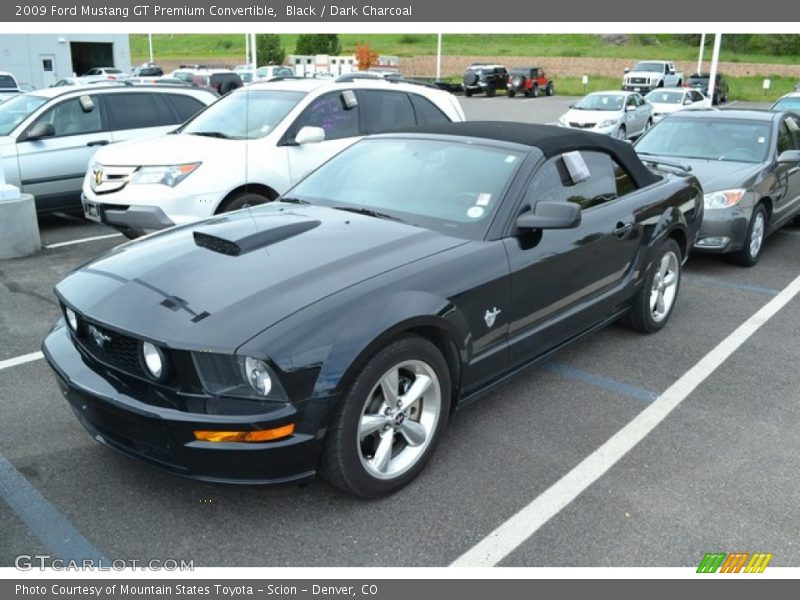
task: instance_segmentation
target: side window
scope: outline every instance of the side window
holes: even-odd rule
[[[95,105],[92,111],[86,112],[82,109],[79,98],[75,97],[60,103],[40,116],[36,123],[51,123],[55,130],[55,136],[64,136],[84,134],[98,132],[103,130],[102,124],[101,111],[98,105],[99,103],[96,97],[92,97]]]
[[[793,150],[800,149],[799,141],[800,143],[800,125],[797,120],[791,117],[785,117],[781,123],[779,129],[777,145],[778,154],[787,150]]]
[[[636,107],[638,104],[636,100],[636,96],[632,94],[632,95],[628,96],[627,100],[626,101],[626,107],[631,106]]]
[[[417,119],[418,125],[431,125],[443,123],[449,123],[450,119],[435,105],[427,99],[417,94],[409,94],[413,104]]]
[[[184,122],[193,116],[202,109],[204,108],[203,103],[196,99],[190,96],[177,94],[167,94],[164,95],[171,104],[177,113],[180,120],[179,122]]]
[[[122,130],[152,127],[161,125],[158,108],[152,94],[142,93],[122,93],[118,94],[106,94],[105,99],[108,108],[111,130]]]
[[[308,126],[321,127],[325,132],[326,140],[334,140],[360,135],[359,114],[361,108],[357,105],[350,108],[346,107],[343,93],[339,91],[325,94],[313,100],[296,120],[289,131],[288,139],[292,139],[302,127]]]
[[[414,112],[408,96],[403,92],[390,92],[370,90],[366,90],[359,93],[363,101],[363,107],[366,125],[366,133],[378,133],[401,128],[414,128],[416,124]]]
[[[552,158],[540,168],[529,185],[526,196],[527,202],[532,206],[541,201],[552,202],[564,201],[576,203],[585,210],[615,199],[634,190],[635,186],[629,176],[609,155],[599,152],[586,151],[580,153],[589,171],[589,178],[574,184],[561,156]]]

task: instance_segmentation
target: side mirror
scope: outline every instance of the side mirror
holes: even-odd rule
[[[295,144],[302,145],[323,142],[325,139],[325,132],[323,128],[311,126],[305,126],[300,129],[295,137]]]
[[[683,104],[686,105],[690,105],[694,102],[689,98],[688,98],[684,100]]]
[[[634,111],[636,108],[636,107],[631,105],[627,105],[625,108],[625,111],[628,112]]]
[[[54,136],[56,132],[54,127],[51,123],[43,122],[39,122],[31,128],[25,138],[25,141],[35,141],[42,138]]]
[[[83,95],[79,97],[79,101],[81,108],[84,113],[88,113],[94,110],[95,106],[93,101],[91,97],[87,95]]]
[[[627,67],[625,68],[624,69],[624,73],[627,74],[630,70],[631,69]]]
[[[569,109],[573,109],[575,106],[574,102],[572,105],[571,103],[568,107]]]
[[[800,150],[786,150],[779,155],[777,159],[778,164],[793,165],[795,166],[800,165]]]
[[[567,229],[579,227],[581,220],[581,210],[579,205],[569,202],[540,202],[535,205],[534,210],[521,214],[516,221],[517,227],[521,230],[548,229]]]

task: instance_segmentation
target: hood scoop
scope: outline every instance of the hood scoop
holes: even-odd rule
[[[246,232],[243,227],[231,227],[229,232],[223,227],[213,229],[218,235],[213,234],[208,231],[198,230],[193,232],[195,244],[200,247],[222,254],[230,256],[238,256],[270,245],[306,232],[319,226],[321,222],[317,220],[305,220],[297,222],[290,223],[254,232],[248,227]],[[217,233],[216,229],[223,229]]]

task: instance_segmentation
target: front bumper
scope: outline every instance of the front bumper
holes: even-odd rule
[[[192,432],[196,430],[258,430],[279,427],[299,420],[298,411],[287,403],[267,413],[241,415],[189,412],[142,402],[136,397],[141,394],[141,387],[120,377],[106,378],[96,363],[77,349],[66,327],[61,321],[42,343],[45,357],[55,373],[58,385],[81,423],[95,440],[126,455],[175,474],[194,479],[234,484],[275,484],[308,480],[314,476],[321,446],[319,436],[305,431],[300,423],[290,437],[270,442],[258,443],[197,441]]]
[[[721,254],[741,250],[744,246],[752,213],[754,207],[738,205],[730,208],[709,210],[704,211],[702,223],[693,249],[696,251]]]
[[[630,91],[645,94],[651,91],[657,87],[656,85],[644,84],[623,84],[620,88],[624,91]]]
[[[135,205],[130,206],[111,204],[106,204],[89,200],[83,195],[81,199],[85,217],[91,220],[95,220],[118,229],[138,235],[142,235],[148,232],[164,229],[176,225],[160,207]]]

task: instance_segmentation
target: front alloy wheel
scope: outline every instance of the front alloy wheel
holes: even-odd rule
[[[349,390],[339,403],[331,419],[324,445],[322,461],[322,473],[329,482],[346,491],[367,498],[376,498],[390,494],[404,486],[420,473],[431,456],[447,423],[451,393],[449,370],[445,359],[434,344],[419,336],[407,335],[384,347],[360,370]]]
[[[629,313],[622,319],[622,323],[628,328],[644,333],[653,333],[661,329],[667,322],[674,308],[680,285],[681,275],[681,250],[675,240],[671,238],[666,238],[655,252],[649,268],[639,289],[632,302]]]
[[[767,228],[767,213],[763,204],[758,204],[755,208],[749,225],[746,239],[742,250],[733,254],[732,259],[737,263],[744,266],[753,266],[758,262],[762,250]]]

